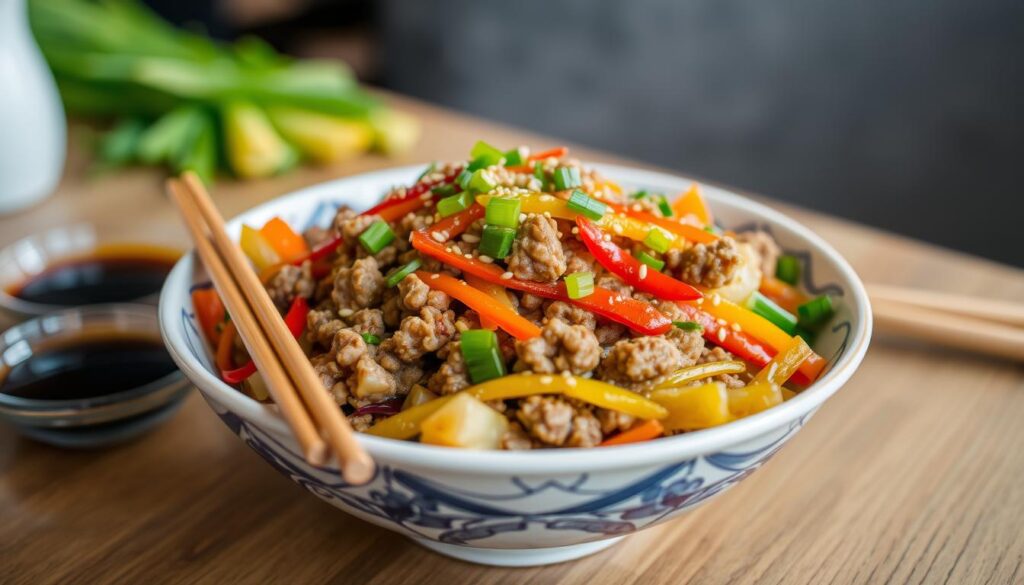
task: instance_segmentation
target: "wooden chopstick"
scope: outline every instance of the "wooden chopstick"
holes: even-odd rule
[[[945,346],[1017,360],[1024,361],[1024,329],[1010,326],[991,321],[889,300],[884,298],[872,297],[872,309],[875,323],[879,331],[916,338]]]
[[[168,191],[182,216],[195,244],[198,254],[211,278],[255,364],[266,381],[270,393],[296,438],[307,461],[315,465],[324,465],[327,461],[327,445],[320,436],[295,390],[291,380],[279,362],[233,278],[215,251],[207,236],[204,222],[191,200],[185,193],[185,186],[177,180],[171,178],[168,182]]]
[[[1012,326],[1024,327],[1024,304],[955,294],[905,288],[886,285],[873,284],[866,286],[872,301],[890,301],[945,312],[983,319]]]
[[[290,333],[269,296],[236,243],[228,236],[223,219],[202,183],[193,172],[185,172],[182,179],[211,234],[214,246],[237,281],[275,351],[290,375],[316,423],[326,436],[327,442],[338,457],[341,474],[346,481],[352,484],[363,484],[373,477],[375,463],[360,444],[347,420],[323,387],[309,360]]]

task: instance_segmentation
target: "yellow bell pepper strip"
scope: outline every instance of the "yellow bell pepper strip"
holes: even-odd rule
[[[454,394],[441,397],[431,401],[406,409],[395,415],[381,420],[365,431],[367,434],[399,440],[408,440],[419,434],[421,423],[455,396]]]
[[[634,392],[606,383],[585,378],[573,378],[562,376],[548,376],[552,378],[561,379],[561,382],[553,382],[554,385],[563,385],[562,394],[569,398],[574,398],[607,409],[628,414],[644,419],[660,419],[665,417],[668,413],[662,406]],[[545,380],[539,380],[542,385]]]
[[[781,307],[794,314],[796,314],[798,307],[809,300],[801,291],[794,286],[780,280],[772,276],[764,275],[760,283],[759,290],[760,292]]]
[[[594,222],[581,215],[576,218],[580,238],[589,252],[605,269],[619,277],[627,284],[638,290],[649,293],[661,300],[676,301],[691,300],[703,296],[698,290],[687,284],[663,273],[651,269],[621,248],[613,242],[604,240],[603,235]]]
[[[660,227],[674,235],[682,242],[711,243],[718,239],[718,235],[704,230],[695,226],[679,222],[677,219],[657,216],[641,209],[634,205],[627,206],[605,202],[612,209],[629,217],[640,221],[646,224],[652,224]],[[681,243],[673,247],[684,247]]]
[[[245,254],[254,264],[260,272],[280,262],[280,258],[275,250],[262,234],[257,230],[247,225],[243,225],[239,244]]]
[[[273,248],[282,262],[292,262],[307,255],[309,250],[304,238],[293,230],[289,225],[280,218],[276,217],[268,221],[259,231],[264,240]]]
[[[736,374],[746,371],[746,366],[742,361],[731,360],[703,363],[682,368],[670,374],[661,382],[655,385],[653,389],[669,388],[688,384],[698,380],[723,374]]]
[[[600,443],[599,446],[610,446],[627,444],[645,441],[660,437],[664,434],[664,428],[660,421],[653,419],[643,422]]]
[[[789,344],[784,348],[767,364],[755,375],[754,383],[766,383],[781,386],[785,384],[813,353],[811,349],[801,337],[797,336],[792,338]]]
[[[648,335],[659,335],[673,326],[669,318],[648,303],[622,296],[608,289],[595,286],[593,294],[577,299],[570,299],[563,280],[556,283],[543,283],[513,278],[506,278],[501,268],[493,264],[486,263],[476,258],[466,258],[461,254],[449,250],[444,242],[435,238],[435,234],[444,239],[444,231],[414,231],[411,237],[412,246],[426,256],[432,257],[465,273],[511,289],[527,292],[546,298],[568,302],[581,307],[609,320],[625,325],[635,331]],[[474,205],[470,210],[483,208]],[[451,229],[461,229],[458,225]]]
[[[705,226],[713,225],[713,216],[709,207],[700,192],[699,186],[694,182],[687,191],[673,202],[671,206],[675,217],[683,218],[688,215],[692,215]]]
[[[696,305],[696,300],[678,303],[685,312],[704,313],[712,317],[711,322],[716,324],[714,336],[731,337],[735,334],[745,334],[758,341],[769,350],[769,354],[773,356],[789,347],[794,338],[760,315],[716,295],[708,295],[700,305]],[[797,382],[804,385],[814,381],[820,374],[825,365],[825,360],[812,351],[799,369],[801,376],[797,376]],[[709,337],[709,327],[706,320],[694,314],[690,319],[700,322],[705,328],[704,333],[706,338],[726,348],[733,353],[738,353],[721,340],[716,340],[716,337]],[[739,356],[760,366],[766,362]],[[734,323],[739,331],[734,330]],[[725,334],[717,333],[726,330]]]
[[[779,386],[768,383],[754,383],[741,388],[727,388],[727,394],[729,411],[736,419],[752,415],[782,403],[783,397]]]
[[[486,294],[497,303],[517,313],[516,307],[511,301],[505,288],[501,286],[473,276],[467,275],[464,280],[472,287]],[[494,330],[499,327],[498,323],[489,317],[480,313],[481,326],[487,329]]]
[[[404,411],[437,399],[438,395],[423,386],[419,384],[415,384],[410,391],[403,402],[401,409]]]
[[[517,313],[513,308],[495,301],[493,297],[482,291],[470,286],[464,281],[455,278],[445,273],[431,273],[417,270],[416,274],[419,279],[432,289],[440,291],[461,302],[471,309],[477,312],[482,318],[486,317],[518,340],[524,340],[540,336],[541,332],[539,327]]]
[[[650,398],[667,409],[669,415],[660,421],[667,430],[697,430],[717,426],[731,421],[732,417],[729,411],[727,393],[724,385],[717,381],[703,385],[660,389],[650,392]]]
[[[201,329],[207,340],[213,347],[217,347],[221,334],[221,329],[225,322],[226,312],[223,304],[215,289],[211,288],[197,288],[191,292],[192,304]]]

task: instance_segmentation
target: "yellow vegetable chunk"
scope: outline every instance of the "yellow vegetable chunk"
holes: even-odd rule
[[[290,167],[297,161],[297,153],[277,133],[264,111],[254,104],[242,102],[232,102],[223,109],[223,119],[227,158],[233,171],[241,178],[258,178],[273,175]]]
[[[258,271],[262,271],[280,262],[280,258],[274,249],[258,230],[247,225],[243,225],[239,244],[245,254],[255,265]]]
[[[268,109],[267,113],[277,130],[308,157],[317,162],[330,163],[349,159],[368,150],[373,145],[374,131],[366,121],[351,120],[330,115],[291,107],[277,106]]]
[[[661,421],[666,430],[696,430],[721,425],[732,420],[729,410],[728,397],[723,383],[713,382],[698,386],[657,389],[650,392],[650,398],[667,409],[669,415]]]
[[[452,447],[475,449],[500,449],[501,440],[508,427],[507,418],[467,393],[459,393],[421,423],[421,443]]]
[[[365,431],[367,434],[401,440],[411,439],[420,433],[421,423],[437,411],[456,395],[448,395],[423,404],[406,409],[397,414],[380,421]]]
[[[407,410],[413,407],[421,405],[434,400],[438,398],[438,395],[419,384],[415,384],[412,388],[403,403],[402,408],[403,411]]]
[[[727,389],[728,402],[729,410],[734,417],[740,418],[752,415],[782,403],[783,399],[782,391],[779,386],[767,383],[755,383],[741,388],[731,388]]]

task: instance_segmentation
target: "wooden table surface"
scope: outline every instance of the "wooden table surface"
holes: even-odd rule
[[[194,393],[173,421],[134,443],[97,452],[63,451],[20,438],[8,427],[0,425],[0,583],[324,582],[341,583],[564,583],[665,585],[683,583],[1024,583],[1024,371],[1021,366],[889,338],[878,333],[860,370],[789,445],[760,471],[718,499],[677,520],[637,534],[606,551],[579,561],[539,568],[495,569],[458,562],[432,554],[397,534],[357,520],[331,508],[279,475],[234,437]],[[30,211],[0,219],[0,245],[45,228],[86,218],[113,236],[146,238],[181,244],[185,235],[162,192],[160,172],[141,169],[97,177],[89,173],[82,132],[75,132],[67,174],[55,197]],[[843,252],[866,281],[925,287],[1018,300],[1024,298],[1024,272],[830,218],[782,206]],[[216,200],[228,217],[283,192],[323,180],[386,166],[463,156],[475,139],[548,148],[558,142],[406,100],[393,99],[423,117],[426,137],[414,151],[396,161],[374,157],[258,182],[216,184]],[[576,154],[599,161],[615,159],[577,148]]]

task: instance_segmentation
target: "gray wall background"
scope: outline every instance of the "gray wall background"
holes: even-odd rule
[[[456,108],[569,139],[1024,267],[1024,141],[1024,0],[862,0],[857,2],[733,0],[548,1],[386,0],[377,6],[383,37],[383,82],[395,89]]]

